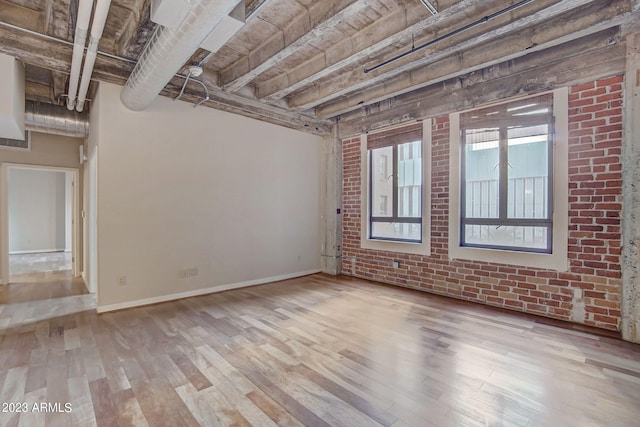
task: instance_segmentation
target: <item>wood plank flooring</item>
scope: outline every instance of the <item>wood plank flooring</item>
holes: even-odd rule
[[[14,277],[36,273],[46,273],[63,271],[72,269],[72,254],[69,252],[59,252],[36,253],[16,254],[9,255],[9,267],[12,278],[11,282],[15,282]]]
[[[351,278],[314,275],[308,277],[100,315],[92,309],[90,295],[81,294],[43,300],[56,308],[42,313],[12,299],[11,293],[0,293],[0,403],[27,403],[28,413],[0,412],[0,426],[394,426],[640,426],[640,346],[621,341],[609,333],[592,331],[538,318]],[[33,405],[49,404],[45,411],[33,412]]]

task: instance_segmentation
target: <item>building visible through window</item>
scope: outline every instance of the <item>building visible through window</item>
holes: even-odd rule
[[[370,176],[369,181],[370,192],[369,197],[369,238],[373,239],[416,242],[422,242],[422,124],[418,124],[383,132],[369,136],[367,143]]]
[[[553,98],[551,94],[471,111],[460,115],[462,145],[461,149],[460,212],[460,246],[481,247],[551,253],[552,244],[553,158]]]

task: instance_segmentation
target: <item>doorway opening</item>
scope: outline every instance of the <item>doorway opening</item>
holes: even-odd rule
[[[12,164],[2,164],[2,227],[3,231],[2,248],[2,283],[28,283],[57,280],[69,280],[79,275],[78,251],[79,247],[78,207],[79,203],[78,169]]]

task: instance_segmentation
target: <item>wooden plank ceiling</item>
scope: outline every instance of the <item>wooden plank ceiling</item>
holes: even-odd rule
[[[578,40],[593,38],[592,44],[619,44],[626,29],[637,25],[639,0],[534,0],[467,30],[441,40],[368,73],[363,71],[416,47],[433,41],[520,2],[516,0],[431,0],[438,13],[434,15],[418,0],[246,0],[246,25],[206,62],[201,80],[209,89],[211,100],[204,105],[315,133],[328,133],[338,118],[348,119],[365,114],[385,101],[389,106],[396,100],[468,75],[539,52],[555,52]],[[68,81],[78,0],[0,0],[0,52],[15,56],[26,65],[26,97],[31,100],[63,104]],[[124,84],[155,26],[150,19],[150,0],[113,0],[99,49],[103,54],[99,55],[93,77],[95,82],[102,81]],[[184,99],[195,103],[203,99],[202,84],[189,83]],[[176,98],[184,81],[177,76],[165,88],[162,95]],[[186,69],[208,55],[206,51],[198,50],[179,72],[186,75]]]

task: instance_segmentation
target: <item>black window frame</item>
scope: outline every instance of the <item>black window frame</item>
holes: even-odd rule
[[[552,254],[553,242],[554,151],[555,141],[553,106],[553,94],[547,94],[474,110],[461,114],[460,123],[460,191],[459,245],[463,247],[493,249],[534,253]],[[547,125],[548,142],[547,147],[547,167],[548,171],[547,188],[546,218],[508,218],[508,170],[510,166],[508,162],[508,128],[527,126],[533,125]],[[466,218],[466,132],[473,129],[499,129],[499,158],[498,167],[499,171],[498,186],[498,218]],[[467,225],[483,225],[499,227],[506,226],[544,227],[547,231],[547,241],[546,248],[539,248],[524,246],[510,246],[490,244],[470,243],[465,242],[465,229]],[[544,114],[520,115],[512,114],[508,110],[529,105],[547,106],[548,112]]]
[[[368,175],[368,230],[367,237],[372,240],[423,244],[423,229],[424,225],[422,220],[424,211],[423,189],[424,177],[424,150],[423,145],[422,122],[373,134],[367,137]],[[399,160],[398,149],[399,145],[416,141],[420,141],[420,149],[422,169],[420,187],[420,217],[402,217],[398,215],[399,205],[398,180]],[[392,147],[391,163],[392,167],[392,214],[388,216],[374,215],[373,179],[376,166],[373,161],[373,149]],[[377,222],[382,223],[407,224],[420,224],[421,230],[420,239],[409,239],[382,237],[373,236],[373,224]]]

